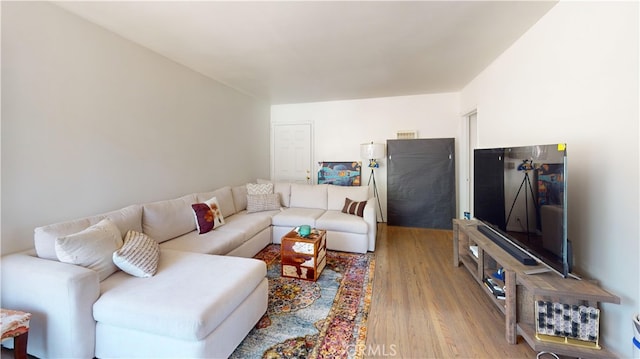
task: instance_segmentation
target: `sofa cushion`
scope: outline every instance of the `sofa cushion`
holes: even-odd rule
[[[159,247],[157,242],[149,237],[145,234],[136,231],[130,230],[125,237],[123,246],[112,254],[113,261],[115,265],[126,273],[138,277],[152,277],[156,272],[159,259]]]
[[[344,206],[345,202],[345,198],[349,198],[352,200],[359,202],[368,200],[369,196],[369,187],[365,186],[345,186],[329,185],[327,190],[328,198],[328,209],[340,211]]]
[[[129,230],[142,231],[142,205],[131,205],[121,209],[105,213],[92,219],[92,224],[97,222],[103,218],[110,218],[117,226],[121,233],[121,237],[124,237]]]
[[[199,193],[196,195],[197,201],[201,203],[206,201],[216,196],[222,216],[227,217],[232,215],[238,211],[235,206],[234,198],[231,187],[227,186],[221,188],[214,191],[209,192]]]
[[[290,207],[294,208],[327,209],[327,193],[328,185],[324,184],[320,185],[312,185],[291,183],[291,192]]]
[[[218,230],[213,231],[203,234],[199,234],[198,231],[193,231],[164,242],[160,244],[160,248],[206,254],[214,254],[225,255],[236,248],[245,241],[243,232],[229,230],[223,231],[227,224]]]
[[[167,250],[162,249],[158,269],[155,276],[141,280],[120,271],[101,283],[101,295],[93,307],[93,315],[96,321],[107,325],[169,337],[194,341],[204,339],[227,318],[264,279],[266,275],[266,266],[263,261],[252,259],[227,256],[218,256]]]
[[[269,211],[250,213],[246,211],[241,212],[227,219],[227,224],[219,230],[222,231],[232,231],[238,233],[242,233],[244,241],[251,239],[253,237],[265,229],[270,227],[273,215],[279,213],[279,209],[274,211]]]
[[[247,212],[252,213],[266,211],[277,210],[281,208],[280,193],[273,193],[271,194],[261,194],[247,195]]]
[[[290,183],[282,182],[278,182],[274,183],[274,193],[280,193],[281,203],[284,207],[289,207],[290,205],[291,189],[291,185]]]
[[[334,231],[350,233],[367,234],[368,230],[367,222],[360,217],[343,213],[340,211],[326,211],[323,215],[316,220],[316,228],[323,229],[330,231]]]
[[[341,212],[347,214],[356,215],[360,217],[364,217],[363,216],[364,209],[367,203],[367,201],[362,201],[360,202],[354,201],[348,198],[345,198],[345,202]]]
[[[196,203],[191,205],[193,211],[198,233],[203,234],[208,232],[225,224],[225,221],[220,209],[217,198],[213,197],[201,203]]]
[[[272,223],[274,226],[287,227],[293,228],[297,226],[304,225],[316,226],[316,219],[323,215],[325,210],[321,209],[307,208],[290,208],[277,214],[272,217]]]
[[[143,232],[147,234],[153,239],[161,243],[165,241],[195,230],[196,226],[191,205],[197,202],[196,194],[190,194],[176,199],[153,202],[143,205],[143,211],[142,222]]]
[[[240,186],[236,186],[232,188],[232,191],[234,203],[236,211],[236,213],[245,210],[247,207],[247,189],[246,185],[242,185]]]
[[[34,229],[34,244],[38,257],[53,260],[58,260],[55,250],[55,243],[57,238],[79,232],[97,223],[105,218],[111,219],[116,225],[120,231],[122,238],[130,230],[142,231],[142,205],[131,205],[121,209],[94,216],[39,227]]]
[[[112,254],[124,244],[118,227],[110,219],[106,218],[96,224],[85,229],[77,233],[57,238],[55,244],[55,249],[58,259],[62,262],[82,266],[98,272],[99,281],[103,280],[118,270],[112,260]]]

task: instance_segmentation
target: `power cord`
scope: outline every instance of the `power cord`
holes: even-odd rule
[[[536,357],[537,359],[541,359],[543,357],[541,356],[547,354],[549,355],[556,359],[559,359],[558,355],[554,354],[556,353],[541,351],[543,352],[539,352]]]

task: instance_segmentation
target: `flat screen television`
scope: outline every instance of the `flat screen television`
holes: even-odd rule
[[[488,236],[516,257],[523,253],[526,258],[522,262],[526,264],[541,264],[564,277],[570,276],[571,267],[571,250],[567,232],[567,159],[566,144],[554,144],[478,149],[474,150],[474,208],[473,216],[484,224],[489,230]]]

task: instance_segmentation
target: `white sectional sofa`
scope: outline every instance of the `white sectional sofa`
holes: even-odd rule
[[[282,191],[282,198],[287,198],[286,190],[290,191],[288,209],[277,214],[272,217],[274,243],[280,243],[280,239],[294,227],[305,224],[313,227],[327,230],[327,248],[335,250],[362,253],[375,250],[376,230],[377,222],[373,198],[368,198],[369,187],[346,187],[331,185],[318,185],[312,186],[301,184],[291,184],[290,186],[282,185],[283,189],[276,185],[276,191]],[[356,201],[367,201],[362,218],[347,214],[342,212],[346,198]]]
[[[372,199],[368,199],[368,188],[276,183],[274,189],[281,201],[281,208],[257,211],[247,207],[247,186],[224,187],[212,192],[190,194],[179,198],[132,206],[104,214],[36,228],[34,232],[35,250],[8,255],[2,258],[2,306],[32,312],[28,349],[29,354],[42,358],[185,357],[217,358],[229,356],[266,311],[268,294],[265,263],[250,258],[271,242],[279,243],[281,236],[296,226],[307,224],[327,230],[327,245],[329,249],[358,252],[374,251],[376,235],[376,214]],[[60,262],[56,254],[56,239],[80,232],[106,219],[114,223],[123,237],[131,230],[143,233],[157,242],[160,255],[156,274],[143,279],[118,270],[107,276],[86,267]],[[225,224],[205,234],[199,234],[191,205],[205,201],[216,197]],[[346,198],[356,201],[368,200],[361,217],[341,212]]]

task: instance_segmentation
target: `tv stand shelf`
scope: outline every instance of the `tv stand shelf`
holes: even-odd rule
[[[505,316],[505,337],[508,343],[516,345],[519,334],[535,352],[545,351],[567,356],[583,358],[617,358],[616,354],[608,350],[600,342],[600,349],[536,340],[535,304],[536,300],[544,300],[597,307],[603,302],[620,304],[620,298],[604,290],[592,282],[586,280],[566,279],[553,272],[530,275],[524,273],[537,267],[523,264],[477,230],[479,222],[472,220],[453,219],[453,263],[456,268],[461,262],[480,285],[484,287],[489,298]],[[499,299],[483,284],[483,278],[491,278],[500,286],[504,285],[504,299]],[[499,267],[504,269],[504,283],[493,276]]]

